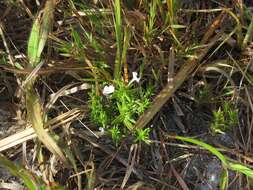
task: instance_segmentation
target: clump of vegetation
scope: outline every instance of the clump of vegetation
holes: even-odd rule
[[[133,84],[129,83],[128,85],[120,81],[114,83],[115,87],[113,85],[105,86],[102,94],[97,96],[95,89],[89,94],[90,98],[90,104],[91,113],[90,113],[92,121],[105,130],[108,130],[111,134],[112,138],[117,145],[122,136],[123,137],[127,135],[136,134],[136,141],[148,142],[147,138],[149,134],[149,130],[145,129],[135,129],[134,126],[136,119],[147,109],[150,104],[150,98],[153,91],[151,87],[150,87],[145,90],[141,87],[137,87],[135,88]],[[111,91],[106,92],[107,88],[109,91],[111,87]]]
[[[234,108],[233,104],[229,102],[225,102],[218,110],[213,111],[213,120],[210,126],[211,131],[213,134],[218,133],[222,133],[228,130],[231,130],[234,126],[238,125],[238,110]]]

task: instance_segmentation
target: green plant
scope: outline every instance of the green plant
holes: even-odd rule
[[[232,104],[228,102],[225,102],[223,106],[216,111],[213,111],[213,115],[214,117],[213,122],[212,122],[210,127],[212,132],[215,133],[222,133],[232,127],[238,124],[238,113],[236,109],[234,109]]]
[[[104,95],[100,96],[96,95],[94,89],[90,94],[90,101],[89,105],[91,110],[91,120],[99,126],[109,130],[111,134],[112,138],[117,145],[121,137],[127,134],[137,134],[136,140],[139,141],[148,142],[147,138],[149,131],[148,129],[142,130],[135,130],[133,127],[138,116],[143,113],[150,103],[149,99],[152,94],[152,88],[147,88],[146,92],[140,87],[134,88],[133,84],[127,85],[123,83],[125,82],[119,81],[120,82],[115,82],[111,92],[106,94],[104,89],[103,91]],[[104,86],[109,89],[112,85],[110,86]]]
[[[145,41],[147,44],[147,45],[151,43],[153,35],[156,29],[154,28],[155,26],[155,21],[157,14],[157,0],[153,0],[149,5],[149,15],[147,23],[145,23]]]
[[[90,107],[92,108],[91,110],[90,117],[91,115],[91,120],[100,126],[104,128],[108,125],[109,121],[108,120],[107,114],[103,106],[102,98],[101,96],[97,96],[94,89],[93,89],[91,93],[89,93],[90,99]]]
[[[238,120],[238,110],[233,108],[233,105],[231,103],[227,102],[225,102],[224,105],[223,110],[224,108],[225,118],[227,120],[227,124],[231,126],[237,125],[239,121]]]
[[[226,130],[227,125],[225,123],[225,119],[223,111],[222,112],[220,108],[218,111],[214,111],[213,114],[214,118],[213,123],[212,121],[210,128],[211,126],[211,130],[213,133],[222,132],[225,130]]]
[[[149,138],[150,128],[144,128],[146,129],[138,128],[136,130],[136,137],[135,142],[146,142],[144,143],[148,144],[150,143]]]
[[[109,129],[110,134],[111,132],[111,136],[115,144],[118,145],[119,142],[122,136],[121,132],[118,126],[113,126],[111,129]]]
[[[186,27],[184,26],[179,25],[177,20],[177,16],[176,16],[179,5],[179,1],[173,0],[168,0],[166,1],[168,9],[167,17],[169,24],[169,32],[172,37],[174,41],[174,44],[179,47],[182,47],[182,45],[178,38],[178,29],[184,27],[182,28]]]

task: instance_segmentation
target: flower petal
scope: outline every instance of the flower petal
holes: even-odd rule
[[[105,86],[102,93],[104,93],[102,94],[106,96],[111,94],[115,91],[115,87],[112,85],[108,85],[110,86]]]
[[[135,82],[139,83],[141,78],[140,76],[138,79],[138,73],[136,72],[132,72],[132,77],[133,77],[129,83],[128,85],[133,84],[131,83]]]

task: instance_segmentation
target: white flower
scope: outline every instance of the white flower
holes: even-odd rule
[[[99,131],[103,134],[105,133],[105,129],[103,127],[99,127]]]
[[[106,96],[111,94],[115,91],[115,87],[112,85],[108,85],[110,86],[105,86],[102,93],[104,93],[102,94]]]
[[[132,72],[132,74],[133,78],[131,80],[128,85],[132,84],[135,80],[138,84],[140,81],[141,77],[138,78],[138,73],[136,72]]]

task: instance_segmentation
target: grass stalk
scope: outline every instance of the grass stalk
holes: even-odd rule
[[[253,29],[253,16],[252,16],[250,24],[248,27],[247,32],[243,40],[242,45],[242,50],[246,48],[248,44],[248,43],[252,41]]]
[[[116,46],[117,46],[115,62],[114,69],[114,79],[116,80],[120,80],[121,75],[121,71],[122,67],[121,62],[122,44],[122,26],[121,11],[121,7],[120,0],[115,0],[114,7],[114,23],[116,38]]]

